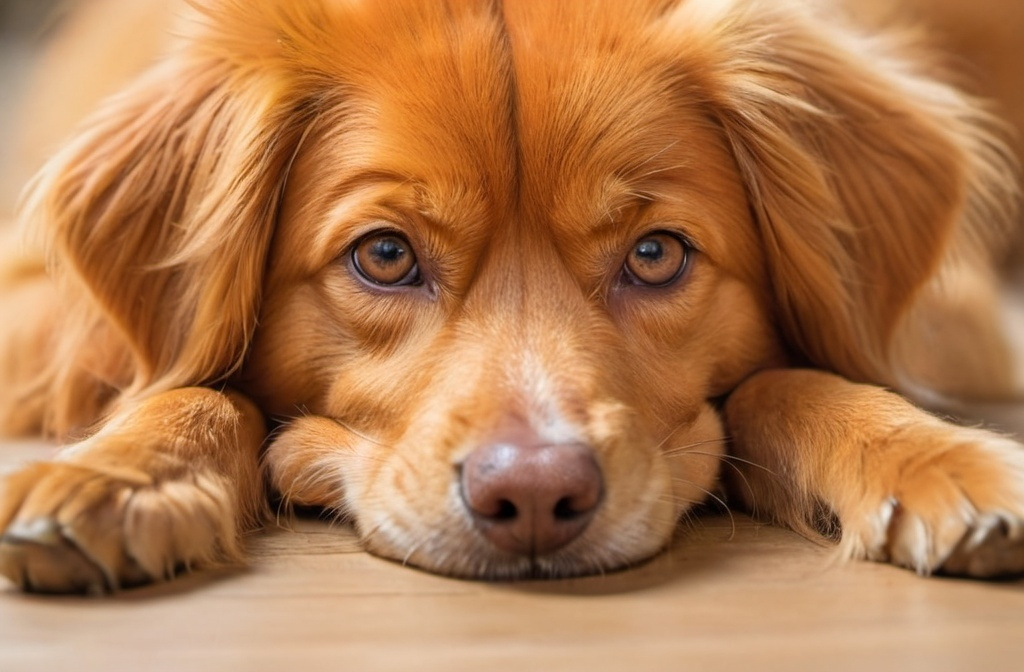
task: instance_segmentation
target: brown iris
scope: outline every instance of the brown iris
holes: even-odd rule
[[[656,232],[646,235],[637,241],[626,260],[625,270],[631,280],[637,284],[651,286],[662,286],[670,284],[679,277],[686,266],[688,255],[687,245],[675,235],[664,232]]]
[[[419,270],[417,260],[411,245],[405,237],[393,232],[377,232],[364,237],[353,250],[352,257],[356,271],[365,279],[375,284],[387,286],[413,285],[419,282]]]

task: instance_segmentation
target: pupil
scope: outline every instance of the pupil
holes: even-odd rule
[[[651,263],[656,262],[662,259],[664,255],[664,249],[661,243],[655,240],[646,240],[637,245],[635,253],[637,257],[646,262]]]
[[[373,244],[372,249],[372,253],[375,259],[380,263],[386,265],[395,264],[405,253],[403,246],[393,239],[383,239]]]

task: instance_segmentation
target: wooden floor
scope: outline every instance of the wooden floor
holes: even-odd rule
[[[361,553],[349,531],[304,519],[251,538],[251,567],[234,572],[194,574],[172,583],[130,591],[108,599],[23,596],[4,583],[0,591],[0,671],[112,670],[297,670],[728,670],[1024,670],[1024,582],[988,583],[922,578],[889,566],[866,563],[835,566],[827,550],[779,529],[725,516],[708,518],[680,536],[671,551],[632,571],[577,580],[496,585],[443,579]],[[0,464],[5,468],[48,454],[46,446],[0,444]]]

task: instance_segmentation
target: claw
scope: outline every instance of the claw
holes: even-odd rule
[[[63,538],[60,526],[56,521],[50,518],[36,518],[31,520],[16,521],[9,527],[0,539],[5,542],[16,543],[34,543],[47,546],[58,545]]]
[[[992,513],[980,518],[965,536],[942,565],[941,572],[948,575],[994,579],[1024,576],[1024,543],[1014,537],[1011,524],[999,516]]]
[[[0,574],[5,575],[24,590],[32,592],[77,592],[93,595],[103,595],[111,590],[104,571],[85,555],[61,533],[60,525],[51,519],[40,518],[28,521],[20,521],[9,528],[0,539]]]
[[[1005,527],[999,516],[990,514],[980,516],[974,524],[974,528],[969,531],[961,545],[962,552],[972,552],[991,541],[993,533],[998,530],[1002,530]]]

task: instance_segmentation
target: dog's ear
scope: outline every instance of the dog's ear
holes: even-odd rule
[[[978,102],[936,78],[937,63],[912,46],[909,34],[884,39],[859,35],[839,16],[821,16],[818,5],[780,0],[743,2],[688,0],[668,19],[676,45],[685,45],[690,85],[707,99],[727,135],[747,188],[753,216],[760,228],[781,327],[791,345],[812,363],[860,380],[896,385],[901,375],[890,348],[895,331],[921,289],[952,255],[968,260],[983,254],[985,235],[1010,224],[1014,202],[1012,161]]]
[[[65,149],[52,159],[39,175],[26,199],[24,217],[29,228],[43,232],[54,270],[83,304],[66,309],[84,318],[66,329],[104,332],[103,339],[120,339],[133,360],[119,372],[101,371],[96,376],[128,378],[108,382],[119,387],[171,386],[209,382],[224,377],[239,365],[255,326],[265,258],[285,177],[302,127],[273,72],[231,61],[202,44],[182,47],[99,110]],[[79,350],[88,333],[60,336]]]

